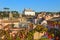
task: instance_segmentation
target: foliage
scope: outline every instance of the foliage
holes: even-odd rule
[[[25,30],[21,30],[18,33],[19,36],[16,36],[16,40],[20,40],[21,39],[20,36],[22,36],[22,39],[24,37],[25,40],[33,40],[33,35],[35,33],[35,31],[38,31],[39,32],[47,31],[47,28],[44,28],[42,25],[37,25],[36,28],[27,32],[27,34],[25,34]],[[1,35],[0,36],[2,36],[5,35],[5,38],[6,40],[13,40],[14,38],[9,35],[10,32],[9,32],[10,30],[7,30],[8,31],[0,30],[0,33]],[[19,33],[21,33],[19,34]],[[23,35],[25,35],[23,36]],[[25,37],[24,36],[25,36]]]
[[[12,15],[14,16],[12,17],[18,18],[19,16],[19,14],[17,13]]]
[[[20,37],[19,38],[17,35],[16,40],[21,40]]]
[[[33,38],[34,30],[28,32],[26,40],[32,40]]]
[[[42,38],[39,40],[50,40],[47,38]]]
[[[2,18],[9,17],[9,15],[10,11],[0,11],[0,16],[1,18],[4,17]],[[15,18],[19,17],[19,15],[18,11],[11,11],[11,12],[14,18],[15,16]]]
[[[40,32],[47,31],[47,28],[45,28],[41,25],[37,25],[36,28],[28,32],[26,40],[27,39],[28,40],[32,40],[33,39],[33,35],[35,32],[36,31]]]
[[[47,32],[53,37],[57,36],[60,37],[60,30],[55,28],[52,28]]]
[[[39,32],[43,31],[47,31],[48,29],[41,25],[37,25],[35,29],[34,30]]]

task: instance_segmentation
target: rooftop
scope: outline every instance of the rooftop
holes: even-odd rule
[[[55,17],[49,20],[47,21],[60,21],[60,17]]]

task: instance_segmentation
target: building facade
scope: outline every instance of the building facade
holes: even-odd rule
[[[23,15],[28,15],[35,16],[35,12],[33,10],[29,9],[24,9],[23,13],[25,14]]]

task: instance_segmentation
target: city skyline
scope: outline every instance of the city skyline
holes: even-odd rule
[[[25,9],[23,8],[28,8],[26,9],[30,8],[35,11],[39,11],[37,12],[44,11],[55,12],[59,12],[60,10],[60,0],[0,0],[0,11],[3,10],[4,7],[10,8],[10,10],[15,10],[21,12]]]

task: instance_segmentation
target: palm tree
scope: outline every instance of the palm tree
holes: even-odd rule
[[[4,15],[3,16],[5,17],[9,17],[9,12],[10,14],[9,8],[2,8],[5,10],[3,11]]]
[[[4,11],[9,11],[9,8],[4,8]]]

